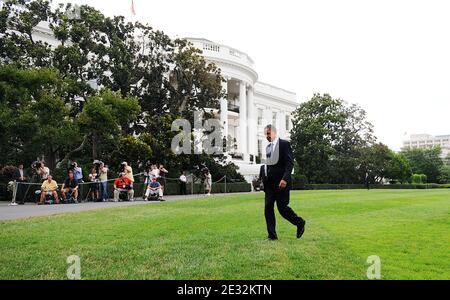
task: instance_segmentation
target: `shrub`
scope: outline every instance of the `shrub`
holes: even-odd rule
[[[308,182],[307,177],[304,175],[298,174],[300,175],[294,175],[293,178],[293,183],[294,189],[303,189]]]
[[[17,167],[13,166],[6,166],[1,169],[0,170],[0,182],[3,183],[7,183],[13,179],[13,175],[14,173],[17,169]]]
[[[427,176],[424,174],[413,174],[413,176],[411,178],[411,183],[414,184],[422,184],[427,183]]]
[[[362,184],[307,184],[301,187],[294,185],[294,190],[334,190],[355,189],[364,189],[367,187]],[[369,186],[372,189],[424,189],[445,188],[450,188],[450,184],[389,184],[387,185],[378,184]]]

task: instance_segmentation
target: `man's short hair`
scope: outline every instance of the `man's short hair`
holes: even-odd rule
[[[271,124],[270,124],[266,126],[264,130],[265,130],[265,131],[270,129],[272,131],[277,132],[277,130],[275,126]]]

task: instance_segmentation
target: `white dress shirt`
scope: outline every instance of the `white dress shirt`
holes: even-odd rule
[[[267,148],[269,148],[270,145],[272,145],[271,149],[271,153],[270,158],[271,158],[276,147],[278,143],[279,139],[278,137],[273,141],[271,142]],[[265,174],[267,178],[268,175],[268,168],[266,163],[265,168]]]
[[[181,175],[179,179],[180,179],[181,182],[186,183],[187,181],[187,179],[185,175]]]

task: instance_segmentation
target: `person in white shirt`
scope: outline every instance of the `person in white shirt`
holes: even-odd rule
[[[128,178],[133,184],[134,182],[134,178],[133,171],[131,166],[129,166],[127,162],[123,162],[122,165],[124,165],[124,176]]]
[[[39,175],[40,175],[42,180],[46,180],[50,174],[50,171],[48,167],[46,167],[44,162],[42,161],[41,160],[41,165],[39,169]]]
[[[160,170],[156,165],[152,165],[152,168],[151,173],[153,177],[158,179],[160,176]]]
[[[100,173],[99,176],[101,191],[101,199],[104,203],[105,202],[108,200],[108,188],[107,190],[108,184],[108,177],[107,172],[108,174],[108,169],[106,165],[102,162],[101,161],[99,168]]]
[[[186,189],[187,185],[187,176],[186,178],[184,171],[179,178],[180,184],[180,194],[182,195],[186,195],[187,193]]]
[[[205,179],[204,183],[205,185],[205,191],[207,195],[208,196],[212,195],[211,194],[212,186],[212,176],[208,169],[205,174]]]

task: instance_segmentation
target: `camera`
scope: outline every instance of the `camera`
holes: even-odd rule
[[[31,164],[31,168],[34,170],[39,170],[37,169],[41,168],[42,164],[40,163],[42,162],[36,161]]]
[[[119,173],[125,173],[125,169],[126,165],[125,163],[121,163],[119,169]]]
[[[31,164],[31,168],[33,172],[33,176],[39,176],[40,168],[42,167],[42,163],[39,161],[35,161]]]
[[[102,162],[98,160],[94,160],[93,165],[95,168],[97,174],[97,178],[99,177],[100,173],[100,165]]]
[[[77,165],[75,163],[71,163],[68,168],[68,171],[74,171]]]
[[[195,165],[193,171],[194,175],[199,178],[201,178],[202,182],[206,177],[206,174],[210,171],[204,163],[199,164],[201,165]]]

